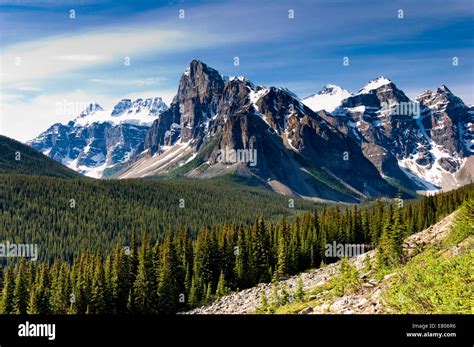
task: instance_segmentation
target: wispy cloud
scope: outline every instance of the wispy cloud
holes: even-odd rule
[[[165,78],[161,78],[149,77],[151,78],[137,79],[116,79],[112,78],[108,79],[93,78],[88,80],[89,81],[98,84],[102,85],[115,86],[150,86],[159,84],[168,80]]]
[[[48,78],[61,78],[68,72],[91,68],[99,64],[115,64],[119,66],[124,66],[126,57],[132,65],[133,59],[145,53],[162,54],[192,49],[197,47],[217,45],[225,40],[221,36],[210,33],[201,33],[196,30],[191,32],[183,30],[164,30],[149,28],[144,28],[140,30],[130,30],[118,29],[113,32],[92,32],[69,36],[48,38],[37,41],[24,43],[8,47],[0,56],[2,67],[2,84],[8,87],[16,82],[31,81]]]
[[[266,0],[193,1],[169,0],[123,1],[99,0],[67,1],[44,0],[32,1],[0,0],[0,21],[2,28],[0,35],[0,84],[3,94],[0,106],[10,133],[21,139],[32,137],[55,121],[66,121],[71,118],[54,117],[54,104],[64,98],[87,102],[94,100],[108,108],[121,97],[131,98],[161,96],[169,103],[176,92],[180,74],[192,58],[199,58],[226,75],[246,75],[258,84],[287,86],[303,97],[319,90],[326,83],[336,83],[354,92],[367,81],[379,75],[388,75],[400,88],[415,92],[445,83],[469,102],[474,102],[471,85],[474,77],[472,38],[473,3],[463,0],[398,0],[394,3],[371,0],[308,0],[276,1]],[[73,5],[77,12],[76,20],[68,19],[69,7]],[[455,55],[460,57],[460,65],[454,68],[450,62]],[[351,65],[345,68],[341,62],[344,56],[350,56]],[[398,9],[404,9],[404,20],[397,19]],[[239,56],[240,66],[233,66],[234,56]],[[178,18],[181,8],[185,11],[184,18]],[[294,11],[294,19],[289,18],[289,10]]]

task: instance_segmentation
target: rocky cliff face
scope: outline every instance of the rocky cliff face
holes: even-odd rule
[[[158,152],[165,146],[171,146],[179,140],[183,142],[194,141],[198,146],[206,133],[208,124],[217,114],[218,106],[222,96],[224,88],[224,82],[223,78],[217,71],[194,59],[186,70],[180,80],[177,94],[174,98],[168,111],[159,119],[152,124],[150,131],[145,140],[145,149],[148,149],[151,155]]]

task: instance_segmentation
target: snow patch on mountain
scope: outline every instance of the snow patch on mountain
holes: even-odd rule
[[[167,106],[161,98],[157,97],[158,98],[138,99],[132,102],[130,99],[123,99],[116,104],[112,110],[105,111],[99,106],[92,109],[88,108],[81,113],[81,115],[74,120],[75,125],[80,126],[87,126],[96,123],[102,123],[107,122],[115,125],[124,124],[133,124],[150,126],[159,114],[167,110]]]
[[[345,99],[353,95],[348,91],[336,85],[328,84],[319,92],[308,97],[303,99],[302,102],[308,107],[314,111],[317,112],[321,110],[324,110],[328,112],[333,112],[341,103]]]
[[[370,93],[370,92],[388,84],[392,83],[392,81],[382,76],[370,81],[368,81],[370,82],[357,93],[360,94],[366,94]]]

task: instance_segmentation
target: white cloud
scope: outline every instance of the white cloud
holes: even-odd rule
[[[75,118],[87,104],[92,101],[89,95],[80,89],[66,93],[58,94],[42,95],[31,98],[26,98],[22,95],[18,94],[0,94],[0,134],[8,136],[21,141],[26,141],[35,137],[50,126],[57,122],[65,123]],[[114,99],[101,97],[97,100],[105,104],[109,105],[113,104]],[[63,107],[63,105],[69,105],[72,107]]]
[[[146,54],[151,54],[158,59],[161,54],[167,54],[202,47],[208,47],[228,43],[229,38],[218,33],[200,32],[195,29],[166,30],[144,25],[140,27],[104,27],[99,30],[83,32],[77,34],[48,37],[37,40],[14,44],[3,48],[0,57],[0,87],[4,91],[0,93],[0,133],[22,141],[30,140],[53,124],[58,122],[65,123],[77,117],[87,103],[96,101],[106,109],[112,108],[120,98],[132,99],[159,96],[169,105],[177,90],[154,90],[115,96],[118,92],[113,91],[114,86],[129,86],[138,90],[156,87],[167,80],[162,77],[157,77],[129,79],[121,78],[110,73],[114,65],[119,68],[123,66],[125,57],[129,57],[132,67],[136,58]],[[86,80],[97,85],[93,92],[70,83],[71,76],[78,76],[88,68],[96,68],[98,72],[97,78]],[[58,112],[58,104],[75,104],[71,113]],[[50,92],[58,89],[59,84],[70,88],[63,92]]]
[[[107,79],[93,78],[87,81],[102,85],[119,86],[149,86],[159,84],[167,81],[167,78],[156,78],[133,79]]]
[[[125,57],[129,57],[132,64],[134,58],[146,53],[162,54],[200,47],[214,45],[226,42],[225,38],[217,34],[203,33],[193,30],[164,30],[151,27],[144,27],[139,29],[123,28],[114,28],[107,32],[86,32],[70,36],[49,37],[40,40],[17,44],[7,47],[0,56],[1,75],[1,83],[3,87],[12,87],[17,83],[53,78],[64,78],[66,73],[93,67],[102,64],[110,64],[123,65]]]

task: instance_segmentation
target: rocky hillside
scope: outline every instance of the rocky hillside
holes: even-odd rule
[[[287,288],[290,304],[276,312],[285,313],[316,314],[327,313],[387,313],[388,310],[383,299],[383,294],[391,285],[393,278],[397,276],[397,272],[387,274],[382,278],[377,278],[373,270],[375,261],[376,250],[372,250],[359,256],[351,258],[348,263],[357,270],[358,277],[357,281],[357,288],[347,295],[333,296],[331,284],[340,273],[341,261],[310,271],[301,274],[279,282],[279,296],[282,292],[280,288]],[[261,299],[264,292],[271,306],[275,285],[271,284],[261,284],[258,286],[227,295],[207,306],[198,308],[188,312],[190,314],[245,314],[254,313],[261,305]],[[433,226],[421,232],[406,238],[404,244],[404,254],[408,260],[421,253],[429,246],[436,244],[445,239],[452,229],[453,220],[459,212],[454,212]],[[304,291],[307,295],[304,302],[296,303],[291,303],[296,290],[299,277],[301,278]],[[469,247],[472,251],[472,242]]]

